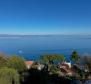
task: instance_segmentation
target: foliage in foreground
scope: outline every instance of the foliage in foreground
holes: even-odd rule
[[[13,56],[9,58],[7,63],[8,67],[13,68],[19,72],[24,72],[26,70],[26,66],[24,60],[21,58],[17,56]]]
[[[4,54],[0,53],[0,68],[3,67],[7,66],[7,59]]]
[[[0,84],[20,84],[19,81],[19,75],[16,70],[11,68],[4,67],[0,69]]]
[[[26,70],[26,66],[24,61],[25,60],[20,57],[16,56],[7,57],[3,54],[0,54],[0,84],[20,84],[20,81],[23,81],[19,79],[23,77],[22,75],[25,70]]]

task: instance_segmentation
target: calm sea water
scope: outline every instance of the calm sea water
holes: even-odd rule
[[[65,55],[65,57],[69,58],[72,52],[72,51],[76,50],[79,54],[91,54],[91,36],[80,35],[76,36],[68,35],[70,36],[60,35],[56,35],[54,36],[31,36],[25,37],[27,36],[23,37],[0,37],[0,52],[6,53],[8,55],[18,55],[23,57],[28,60],[34,60],[38,59],[40,55],[45,54],[56,53]]]

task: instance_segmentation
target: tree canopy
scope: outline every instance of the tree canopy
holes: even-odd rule
[[[7,59],[4,54],[0,53],[0,68],[3,67],[7,66]]]
[[[23,58],[22,58],[18,56],[11,56],[10,58],[9,56],[8,63],[8,67],[13,68],[19,72],[22,72],[26,70],[26,66]]]
[[[65,60],[65,57],[63,55],[57,54],[46,54],[48,55],[44,55],[40,57],[40,59],[42,63],[46,64],[47,68],[47,70],[51,72],[52,73],[56,73],[60,70],[56,67],[55,63],[56,65],[56,61],[57,63]]]
[[[8,67],[4,67],[0,69],[0,84],[20,84],[19,81],[19,75],[15,69],[7,68]]]
[[[57,54],[47,54],[49,55],[44,55],[40,57],[41,61],[47,64],[54,64],[56,60],[57,61],[61,61],[60,62],[66,59],[65,58],[63,55]]]
[[[79,60],[79,56],[77,52],[75,51],[73,51],[71,55],[71,60],[77,63]]]

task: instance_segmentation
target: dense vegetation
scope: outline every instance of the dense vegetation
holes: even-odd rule
[[[7,65],[8,67],[13,68],[19,72],[24,72],[26,70],[26,66],[23,58],[17,57],[18,56],[13,56],[9,58],[8,57]]]
[[[40,59],[36,62],[34,62],[34,63],[30,69],[27,69],[26,65],[25,64],[25,60],[22,58],[18,56],[9,56],[9,57],[3,54],[0,54],[0,84],[36,84],[37,81],[37,84],[58,84],[62,83],[66,84],[70,84],[70,82],[74,79],[78,77],[82,78],[86,78],[91,74],[90,70],[91,72],[91,57],[89,56],[80,56],[75,50],[73,53],[72,51],[72,55],[71,53],[70,59],[73,64],[72,63],[72,68],[75,70],[76,74],[74,77],[70,76],[65,76],[65,77],[61,75],[62,73],[59,68],[58,65],[58,63],[65,61],[66,61],[66,59],[63,55],[55,54],[49,54],[40,56]],[[37,66],[36,65],[40,64],[44,65],[43,69],[41,70],[36,69],[38,68],[33,68]],[[85,71],[85,67],[83,70],[81,67],[81,66],[85,66],[86,64],[86,70],[87,70],[89,71]]]
[[[18,73],[15,69],[6,67],[4,67],[0,69],[0,84],[20,84],[19,78],[19,74]]]
[[[0,54],[0,84],[20,84],[20,79],[23,72],[24,74],[25,69],[26,71],[26,66],[23,59],[18,56],[13,56],[7,57],[6,55],[2,54]]]

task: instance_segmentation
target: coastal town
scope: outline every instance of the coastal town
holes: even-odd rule
[[[9,82],[6,84],[12,84],[12,82],[14,82],[13,84],[37,84],[35,83],[42,84],[60,84],[61,82],[65,84],[86,84],[81,82],[86,82],[91,80],[91,57],[89,56],[82,56],[80,57],[78,53],[75,51],[73,51],[69,59],[71,60],[67,61],[64,55],[58,54],[48,54],[40,56],[40,58],[35,61],[36,60],[23,60],[25,59],[18,56],[10,56],[8,57],[4,54],[0,54],[0,83],[4,84],[4,82]],[[11,75],[8,75],[9,74]]]
[[[91,0],[0,0],[0,84],[91,84]]]
[[[58,74],[59,76],[63,76],[66,77],[64,76],[74,77],[74,76],[78,78],[79,78],[79,76],[76,70],[78,69],[81,70],[86,74],[87,74],[89,75],[85,77],[87,78],[84,77],[79,79],[84,79],[82,80],[87,79],[91,79],[91,72],[90,71],[87,65],[82,65],[72,64],[70,60],[70,62],[64,61],[62,62],[57,64],[55,67],[59,68]],[[37,62],[31,61],[25,61],[25,62],[27,69],[29,69],[33,68],[41,71],[41,70],[46,66],[42,64]],[[50,72],[49,72],[49,74],[54,74]],[[89,72],[90,74],[88,74]]]

